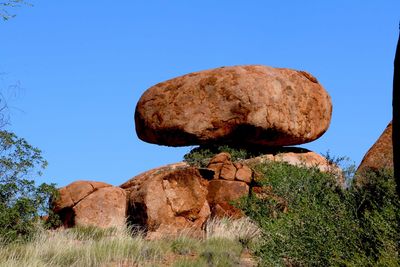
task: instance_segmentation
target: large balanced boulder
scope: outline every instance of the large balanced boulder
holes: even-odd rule
[[[210,214],[210,209],[207,200],[207,191],[208,181],[204,179],[197,168],[191,167],[183,163],[178,163],[169,165],[142,173],[121,185],[121,188],[125,189],[128,195],[128,214],[130,223],[141,226],[147,231],[147,238],[151,239],[164,237],[170,235],[178,235],[183,232],[194,235],[201,234],[201,228],[208,218]]]
[[[52,205],[54,213],[59,214],[64,227],[83,226],[94,226],[102,228],[117,227],[124,227],[126,220],[126,194],[124,190],[102,182],[86,181],[77,181],[59,189],[59,197],[53,201]]]
[[[307,143],[320,137],[327,129],[330,123],[332,108],[330,97],[325,90],[313,76],[307,72],[256,65],[224,67],[189,74],[160,83],[148,89],[142,96],[137,105],[135,113],[136,132],[139,138],[150,143],[172,146],[183,146],[215,143],[270,146],[283,146]]]
[[[377,171],[383,169],[393,169],[393,156],[392,133],[392,122],[390,122],[384,131],[378,139],[368,151],[365,155],[357,170],[356,180],[358,184],[363,183],[364,176],[362,172],[371,171]]]

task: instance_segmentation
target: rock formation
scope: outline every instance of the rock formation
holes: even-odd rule
[[[272,194],[272,189],[258,185],[257,175],[251,167],[267,161],[282,161],[295,165],[318,168],[322,171],[337,174],[339,185],[344,183],[340,169],[316,153],[298,148],[282,148],[282,146],[301,144],[315,140],[328,129],[331,117],[332,106],[329,95],[313,76],[308,72],[254,65],[246,66],[225,67],[188,74],[153,86],[144,93],[138,103],[135,112],[136,131],[140,139],[152,143],[171,146],[229,144],[236,147],[255,148],[260,156],[244,160],[232,160],[231,154],[223,152],[213,156],[205,168],[198,168],[182,162],[161,167],[139,174],[123,184],[118,188],[104,183],[84,181],[78,181],[60,189],[60,198],[53,202],[53,210],[60,215],[65,227],[94,225],[101,227],[121,226],[127,221],[144,229],[150,239],[179,234],[185,232],[194,235],[202,235],[204,224],[210,216],[228,217],[239,217],[244,215],[232,203],[253,193],[256,197],[274,199],[285,213],[288,207],[284,198]]]
[[[357,170],[356,180],[358,184],[362,183],[363,177],[363,172],[371,170],[376,171],[380,169],[393,169],[393,155],[392,132],[392,122],[390,122],[384,131],[378,139],[368,151],[365,155]]]
[[[59,215],[64,227],[81,226],[96,226],[101,228],[118,227],[124,227],[126,220],[126,192],[120,188],[105,183],[90,181],[77,181],[59,189],[59,198],[53,201],[52,205],[55,212]]]
[[[393,158],[392,135],[392,122],[390,122],[384,131],[378,139],[368,151],[365,155],[363,159],[358,168],[357,172],[358,172],[364,169],[369,169],[376,170],[384,168],[393,168]]]
[[[198,169],[188,166],[185,164],[178,163],[159,168],[141,174],[133,178],[120,186],[127,191],[128,201],[128,219],[130,223],[144,227],[148,233],[148,238],[155,238],[163,236],[178,234],[183,231],[188,231],[192,234],[198,234],[210,214],[210,209],[207,200],[207,191],[208,181],[203,178]]]
[[[231,154],[224,152],[215,155],[210,161],[207,167],[210,170],[214,172],[213,179],[209,182],[207,199],[211,208],[212,214],[213,216],[226,217],[241,217],[242,215],[241,211],[230,204],[231,202],[249,194],[250,185],[253,178],[253,171],[248,166],[238,162],[233,163],[231,160]]]
[[[147,233],[147,238],[151,239],[163,237],[170,235],[177,235],[183,232],[198,236],[202,234],[204,224],[210,216],[215,217],[233,217],[238,218],[243,216],[242,212],[231,203],[248,195],[252,192],[263,198],[269,197],[279,202],[285,212],[287,205],[285,200],[266,191],[257,185],[254,172],[247,164],[255,164],[255,160],[259,163],[266,162],[271,156],[276,161],[293,158],[297,159],[287,163],[300,166],[311,166],[300,160],[304,154],[318,159],[320,165],[311,165],[325,171],[335,170],[327,160],[323,161],[323,157],[316,154],[293,152],[275,155],[271,154],[264,157],[254,158],[248,161],[232,162],[230,153],[223,152],[212,157],[206,169],[193,167],[183,162],[160,167],[138,175],[119,186],[127,192],[128,206],[128,221],[145,229]]]
[[[215,143],[272,146],[286,146],[306,143],[314,140],[321,136],[327,129],[330,122],[332,109],[330,97],[324,89],[312,75],[306,72],[258,65],[245,66],[225,67],[192,73],[157,84],[146,91],[140,99],[136,107],[135,118],[136,131],[139,138],[150,143],[172,146],[183,146]]]

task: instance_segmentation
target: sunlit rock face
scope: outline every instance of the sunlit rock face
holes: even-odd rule
[[[179,235],[182,231],[189,232],[194,235],[202,235],[202,227],[210,215],[210,209],[206,198],[207,192],[208,181],[202,177],[198,169],[187,165],[183,163],[177,163],[154,169],[138,175],[121,185],[121,188],[125,189],[127,193],[128,205],[128,219],[131,224],[141,226],[145,229],[148,238],[152,239],[169,236]]]
[[[366,182],[366,175],[364,175],[364,172],[369,171],[376,171],[380,170],[385,169],[393,170],[393,154],[392,131],[392,121],[391,121],[378,139],[373,145],[367,152],[362,160],[357,170],[356,177],[356,183],[360,185]]]
[[[59,215],[64,227],[85,226],[93,226],[101,228],[117,227],[117,228],[125,226],[126,218],[126,194],[124,190],[106,183],[91,181],[76,181],[68,185],[59,189],[59,197],[53,201],[52,206],[55,213]]]
[[[157,84],[144,92],[137,105],[135,113],[136,133],[141,140],[151,143],[170,146],[183,146],[215,143],[270,146],[283,146],[307,143],[320,137],[328,128],[330,123],[332,110],[331,99],[325,90],[313,76],[307,72],[281,68],[275,68],[258,65],[225,67],[192,73]]]

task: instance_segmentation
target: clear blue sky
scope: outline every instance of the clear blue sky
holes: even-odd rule
[[[391,97],[394,53],[398,35],[398,25],[400,18],[400,0],[371,1],[367,0],[303,1],[210,1],[126,1],[30,1],[34,6],[15,9],[17,17],[7,22],[0,22],[1,47],[0,54],[0,87],[4,92],[11,84],[20,83],[16,96],[10,96],[12,130],[42,150],[50,165],[39,181],[54,182],[61,186],[79,179],[104,181],[117,185],[143,171],[165,164],[180,161],[190,147],[172,148],[143,143],[135,135],[133,115],[136,103],[146,89],[161,81],[191,72],[222,66],[245,64],[260,64],[306,70],[315,75],[331,95],[334,109],[330,128],[322,138],[302,146],[320,153],[330,150],[333,155],[347,155],[358,164],[367,150],[375,141],[391,119]]]

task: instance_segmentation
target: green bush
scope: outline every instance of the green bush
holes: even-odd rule
[[[263,266],[374,266],[381,264],[383,266],[398,266],[397,257],[398,253],[396,245],[399,239],[397,228],[397,219],[399,215],[399,199],[395,193],[394,178],[388,173],[371,174],[368,186],[360,188],[352,186],[346,190],[338,187],[333,175],[321,172],[315,168],[308,169],[292,166],[285,163],[268,163],[259,165],[257,171],[263,175],[259,182],[261,186],[272,187],[273,194],[285,199],[288,204],[288,211],[284,212],[280,207],[281,204],[271,198],[260,199],[253,195],[241,201],[240,206],[245,212],[249,216],[259,224],[263,231],[263,240],[255,252],[260,258]]]
[[[53,184],[49,185],[44,183],[38,186],[35,185],[34,178],[36,176],[41,175],[41,170],[47,166],[47,162],[43,158],[40,150],[29,145],[26,140],[19,138],[13,133],[5,131],[0,131],[0,231],[0,239],[4,242],[8,242],[29,237],[35,230],[35,223],[40,221],[40,216],[49,213],[49,199],[51,195],[56,195],[56,190]]]
[[[400,199],[396,192],[396,186],[392,170],[383,169],[378,171],[369,171],[363,173],[365,183],[361,186],[353,185],[350,189],[350,193],[353,198],[353,205],[361,229],[362,247],[365,252],[377,265],[384,266],[399,266],[398,257],[398,249],[400,238],[400,234],[397,223],[400,221]]]
[[[225,145],[216,145],[214,146],[200,146],[193,149],[188,153],[184,155],[184,161],[193,166],[200,167],[206,167],[213,156],[217,154],[223,152],[228,152],[231,156],[233,161],[236,161],[250,158],[258,155],[261,153],[249,150],[242,148],[235,148]]]

